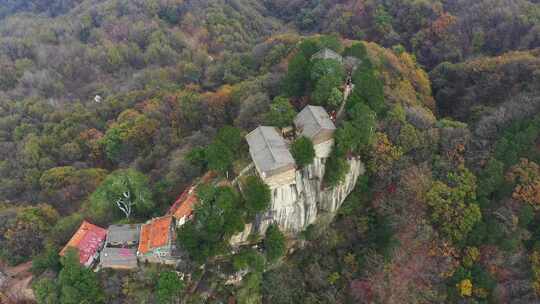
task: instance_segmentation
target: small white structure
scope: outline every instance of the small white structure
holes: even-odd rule
[[[316,155],[319,158],[327,158],[331,153],[334,142],[334,138],[333,138],[336,128],[325,109],[319,106],[314,106],[308,105],[298,114],[294,120],[294,122],[297,132],[297,136],[304,136],[310,139],[313,143]]]
[[[329,59],[336,60],[341,63],[343,62],[343,57],[334,51],[328,48],[325,48],[321,50],[313,55],[312,55],[311,59],[313,60],[316,59]]]
[[[296,164],[292,156],[284,139],[274,127],[264,126],[260,126],[247,135],[246,139],[248,143],[251,157],[260,176],[263,180],[270,188],[274,188],[283,185],[295,183],[295,176]]]

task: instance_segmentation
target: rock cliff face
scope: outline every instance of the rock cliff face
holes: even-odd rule
[[[325,212],[332,213],[336,211],[354,188],[357,180],[360,175],[364,174],[365,170],[363,163],[358,159],[351,159],[348,161],[350,165],[350,169],[342,183],[332,188],[322,189],[322,185],[325,169],[326,158],[315,158],[312,164],[302,169],[296,171],[295,183],[285,185],[272,189],[272,196],[271,205],[268,211],[257,216],[256,220],[252,224],[246,225],[245,231],[233,237],[231,241],[232,244],[238,244],[246,241],[249,234],[264,234],[269,225],[273,223],[277,223],[282,231],[292,236],[297,234],[306,228],[316,220],[319,214]]]

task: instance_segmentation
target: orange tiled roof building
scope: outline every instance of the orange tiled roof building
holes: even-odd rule
[[[193,213],[194,207],[198,200],[196,193],[196,186],[191,186],[184,191],[174,203],[168,211],[167,215],[173,216],[176,221],[177,226],[181,226],[189,219],[190,219]]]
[[[138,258],[142,262],[174,264],[176,260],[175,257],[174,259],[176,246],[175,219],[170,215],[165,216],[153,219],[142,225],[137,253]]]
[[[64,248],[60,251],[60,256],[64,256],[68,248],[74,248],[78,250],[80,263],[85,266],[88,267],[92,266],[99,256],[99,252],[103,247],[107,234],[107,230],[98,226],[92,224],[84,220],[79,228]]]
[[[192,185],[185,190],[178,198],[173,204],[168,211],[167,215],[173,216],[176,221],[177,228],[186,223],[192,216],[194,211],[195,206],[198,202],[197,191],[197,186],[202,183],[208,183],[218,175],[212,171],[208,171],[201,179],[197,184]]]

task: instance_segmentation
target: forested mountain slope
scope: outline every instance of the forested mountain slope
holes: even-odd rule
[[[391,46],[399,43],[405,46],[416,55],[420,63],[430,68],[443,61],[460,61],[473,55],[484,54],[494,55],[510,50],[531,48],[540,45],[539,11],[537,2],[516,0],[502,1],[485,0],[472,2],[467,0],[449,1],[444,0],[440,1],[393,0],[389,1],[359,1],[355,0],[343,1],[330,0],[320,1],[279,1],[266,0],[267,5],[274,13],[303,30],[329,33],[336,32],[353,39],[365,39],[377,42],[384,46]]]
[[[37,15],[21,14],[2,20],[1,36],[2,41],[0,65],[4,71],[0,83],[0,87],[11,96],[24,97],[39,96],[55,102],[74,101],[89,102],[96,94],[103,95],[150,87],[165,88],[190,83],[212,88],[224,83],[233,83],[252,74],[252,70],[259,64],[244,54],[282,26],[272,18],[262,15],[266,10],[255,1],[238,2],[216,1],[182,1],[178,3],[162,4],[146,1],[84,1],[74,5],[65,5],[73,8],[52,19],[45,14]]]
[[[430,73],[438,113],[463,119],[466,123],[448,118],[430,119],[431,112],[417,104],[407,102],[407,85],[392,85],[391,79],[385,79],[385,101],[393,108],[377,126],[401,151],[397,158],[385,156],[387,166],[377,163],[376,168],[348,199],[338,213],[337,219],[330,224],[322,222],[305,231],[308,247],[293,254],[284,265],[263,274],[263,299],[269,303],[289,303],[300,297],[301,302],[346,303],[350,301],[392,303],[475,303],[530,303],[536,301],[537,242],[536,185],[539,156],[537,143],[540,133],[538,119],[537,50],[532,50],[476,59],[457,64],[444,63]],[[382,75],[392,75],[387,65],[379,66]],[[393,55],[386,57],[378,54],[382,62],[394,62]],[[406,110],[402,120],[396,120],[401,106]],[[361,158],[370,162],[373,156],[368,153]],[[415,87],[417,97],[422,87]]]
[[[432,71],[430,77],[433,83],[434,95],[437,101],[438,109],[441,116],[450,116],[463,121],[473,122],[475,118],[483,115],[487,109],[496,107],[504,102],[522,95],[537,96],[540,89],[540,49],[534,49],[530,51],[512,52],[506,53],[500,56],[475,59],[456,64],[445,63],[438,66]]]
[[[253,74],[252,69],[268,63],[255,62],[262,55],[244,56],[257,43],[263,41],[271,34],[293,28],[309,33],[338,33],[348,38],[375,41],[386,47],[401,44],[417,56],[419,62],[430,69],[445,60],[456,62],[480,54],[494,55],[511,50],[534,48],[540,46],[540,13],[536,4],[527,0],[497,1],[492,0],[478,1],[472,5],[467,1],[254,1],[247,0],[221,1],[7,1],[2,7],[4,11],[1,32],[0,66],[5,72],[0,80],[0,88],[18,97],[38,96],[55,100],[78,100],[86,102],[99,93],[104,94],[150,86],[170,87],[171,83],[193,83],[212,88],[223,83],[232,83]],[[275,49],[273,56],[277,56],[284,49]]]
[[[253,0],[81,0],[29,1],[0,0],[0,266],[31,261],[37,303],[157,303],[168,303],[183,300],[189,303],[498,303],[533,303],[540,295],[539,207],[540,179],[540,4],[534,0],[431,1],[425,0],[390,1],[334,0],[311,1]],[[245,195],[231,186],[231,181],[251,160],[242,136],[262,124],[286,127],[305,104],[321,105],[331,113],[339,110],[348,74],[339,62],[312,59],[313,54],[326,47],[358,63],[349,80],[356,87],[344,104],[323,184],[329,188],[341,182],[348,158],[357,157],[366,165],[367,171],[335,217],[322,215],[316,223],[296,237],[287,240],[274,225],[264,237],[250,236],[250,246],[231,249],[227,240],[267,207],[265,187],[257,179],[239,182],[258,190]],[[84,219],[105,227],[114,223],[139,223],[165,214],[177,196],[209,170],[216,172],[219,182],[202,188],[194,219],[178,232],[178,245],[186,247],[186,259],[176,268],[144,265],[130,273],[106,270],[93,274],[67,258],[60,262],[58,252]],[[136,190],[138,203],[127,219],[110,200],[124,189]],[[229,283],[238,274],[243,281]],[[182,281],[173,270],[185,273]]]
[[[260,13],[261,7],[254,2],[248,5],[195,1],[153,7],[150,1],[85,1],[52,22],[50,18],[19,15],[4,19],[2,23],[1,63],[2,111],[2,133],[4,148],[3,177],[5,182],[6,198],[14,198],[23,191],[26,197],[19,200],[35,200],[33,192],[43,171],[56,166],[70,165],[80,161],[88,164],[89,141],[94,141],[104,135],[109,127],[123,125],[122,130],[137,128],[143,133],[129,135],[124,131],[120,139],[116,134],[113,141],[137,138],[138,148],[127,148],[113,157],[113,164],[97,155],[93,159],[105,167],[133,161],[141,149],[151,153],[152,148],[146,143],[161,130],[162,143],[171,147],[160,150],[168,156],[173,146],[178,147],[179,141],[202,127],[216,127],[235,118],[239,103],[244,102],[240,95],[235,96],[236,106],[225,107],[239,87],[223,87],[214,92],[204,93],[208,88],[214,89],[224,84],[233,84],[254,76],[261,70],[263,75],[273,68],[297,38],[277,36],[253,49],[257,42],[263,42],[269,34],[281,26]],[[125,117],[129,119],[110,125],[121,112],[141,102],[151,103],[152,97],[166,96],[170,103],[166,108],[157,109],[163,105],[154,105],[152,111],[162,112],[156,116],[144,105]],[[180,106],[179,99],[196,101],[202,98],[212,106],[204,106],[198,103],[192,104],[194,108],[179,115],[192,117],[172,118],[172,107]],[[250,96],[262,107],[268,95],[264,92]],[[261,81],[252,81],[251,89],[257,91]],[[93,101],[96,95],[107,101],[100,104]],[[29,158],[28,152],[35,155],[34,162]],[[192,107],[186,100],[184,107]],[[145,116],[134,117],[145,111]],[[241,111],[250,111],[246,106]],[[237,124],[246,123],[240,119]]]

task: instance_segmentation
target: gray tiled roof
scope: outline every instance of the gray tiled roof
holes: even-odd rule
[[[307,137],[311,139],[315,136],[322,130],[335,130],[336,128],[325,109],[319,106],[314,106],[308,105],[298,114],[294,120],[295,126],[301,131],[301,135]]]
[[[260,171],[266,172],[281,168],[290,165],[295,165],[295,162],[284,140],[274,127],[260,126],[245,136],[248,143],[251,156],[255,164]]]
[[[121,268],[133,268],[137,267],[137,262],[136,249],[120,248],[115,248],[105,247],[101,253],[100,258],[102,267],[107,268],[111,267],[112,268],[116,267]]]
[[[325,48],[316,53],[312,56],[312,59],[332,59],[340,61],[342,61],[343,57],[334,51],[328,48]]]
[[[111,225],[108,230],[107,243],[121,243],[119,244],[128,243],[138,243],[141,228],[141,224],[127,224],[123,225]]]

